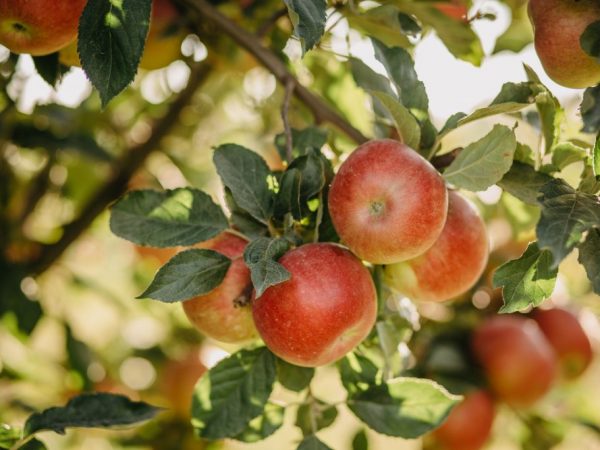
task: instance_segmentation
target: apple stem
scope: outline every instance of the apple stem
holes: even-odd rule
[[[316,222],[314,232],[313,242],[315,243],[319,242],[319,229],[323,219],[324,210],[323,199],[323,191],[319,191],[319,205],[317,211]]]

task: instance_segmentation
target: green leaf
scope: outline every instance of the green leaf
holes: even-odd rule
[[[481,139],[465,147],[458,156],[444,172],[443,177],[449,182],[458,187],[474,191],[481,191],[498,182],[509,170],[512,164],[517,142],[513,131],[504,125],[495,125],[491,132]]]
[[[289,167],[282,176],[279,182],[279,190],[275,199],[274,210],[275,215],[281,217],[290,212],[294,218],[299,219],[303,216],[304,208],[300,197],[302,178],[302,172],[298,169]]]
[[[20,447],[19,446],[19,450],[47,450],[47,448],[44,443],[36,439],[33,439],[29,441],[24,445]]]
[[[308,436],[315,433],[320,430],[331,426],[337,417],[338,413],[337,408],[333,405],[328,404],[316,398],[312,398],[309,403],[305,403],[298,407],[296,421],[295,425],[300,428],[305,436]]]
[[[551,176],[538,172],[530,165],[515,161],[510,169],[497,184],[504,190],[525,203],[532,205],[539,206],[538,197],[540,194],[540,189],[546,184],[553,179]]]
[[[8,315],[14,322],[16,328],[23,333],[27,335],[32,333],[44,313],[39,302],[34,300],[27,298],[21,289],[20,284],[27,274],[14,265],[9,264],[5,265],[0,261],[0,315],[5,321]]]
[[[552,267],[556,267],[573,249],[581,240],[585,232],[591,229],[600,227],[600,200],[598,196],[576,191],[564,181],[560,179],[554,179],[541,188],[542,195],[538,200],[542,207],[541,216],[536,229],[540,249],[549,249],[553,257]]]
[[[490,106],[503,104],[504,103],[516,103],[526,105],[533,104],[535,101],[535,96],[545,89],[536,82],[529,81],[527,82],[522,82],[518,83],[508,82],[502,85],[500,92],[490,104]]]
[[[64,434],[66,429],[75,427],[92,428],[107,428],[117,426],[129,426],[151,419],[162,410],[144,402],[135,402],[121,395],[106,393],[93,393],[91,394],[82,394],[73,398],[63,407],[55,407],[47,409],[40,413],[34,413],[27,419],[24,430],[26,436],[45,430],[53,431],[60,434]]]
[[[407,14],[414,15],[421,24],[428,26],[434,29],[440,39],[451,53],[458,58],[477,66],[481,64],[484,54],[481,43],[476,33],[471,29],[470,24],[449,17],[439,10],[430,2],[409,2],[402,0],[389,0],[387,3],[397,6],[399,10]]]
[[[559,171],[569,165],[586,159],[587,155],[587,150],[571,142],[564,142],[558,144],[552,148],[552,163]]]
[[[389,5],[384,5],[378,7],[372,8],[362,13],[358,14],[351,13],[346,16],[350,27],[358,30],[369,36],[377,38],[386,45],[392,47],[410,47],[411,43],[408,36],[420,32],[420,27],[408,16],[399,12],[396,7]]]
[[[110,100],[117,95],[132,82],[136,74],[138,65],[142,55],[149,26],[152,0],[88,0],[79,22],[78,51],[82,66],[94,87],[99,91],[103,106],[107,105]]]
[[[283,238],[259,238],[249,243],[244,252],[244,259],[251,273],[252,282],[255,289],[255,294],[256,298],[260,297],[268,287],[281,283],[290,279],[291,275],[277,260],[290,248],[290,242]]]
[[[231,264],[231,260],[225,256],[215,251],[206,249],[190,249],[177,254],[158,271],[149,287],[137,298],[149,298],[169,303],[185,300],[208,293],[221,284]]]
[[[309,386],[315,372],[315,368],[297,366],[278,358],[277,361],[277,381],[287,389],[296,392],[301,392]]]
[[[541,82],[539,78],[530,66],[524,65],[525,70],[530,81],[534,82],[542,88],[541,92],[536,95],[535,100],[538,112],[539,113],[544,137],[546,152],[548,152],[559,142],[561,126],[564,118],[564,110],[557,99]]]
[[[59,53],[57,52],[51,54],[42,56],[33,56],[34,65],[38,73],[50,86],[54,87],[66,71],[65,67],[60,64],[59,59]]]
[[[232,225],[243,234],[251,238],[255,238],[265,236],[269,234],[268,227],[266,224],[257,220],[244,210],[237,205],[229,189],[225,188],[225,201],[230,213],[230,220]]]
[[[387,109],[391,115],[394,121],[402,142],[414,149],[418,149],[421,141],[421,129],[418,122],[408,109],[403,106],[400,102],[393,97],[383,92],[372,92],[372,95],[378,99]]]
[[[600,294],[600,230],[596,229],[590,230],[586,239],[579,247],[579,261],[584,267],[593,289],[596,294]]]
[[[292,128],[292,137],[293,159],[306,154],[310,149],[321,149],[327,141],[328,135],[328,131],[315,127],[308,127],[300,130]],[[285,133],[276,134],[275,143],[280,156],[285,161],[287,157],[286,150],[286,138]]]
[[[251,350],[241,350],[222,361],[201,377],[196,385],[192,401],[192,424],[199,436],[208,439],[219,439],[238,436],[243,434],[253,419],[263,414],[274,385],[276,372],[275,363],[275,357],[265,346]]]
[[[345,389],[352,395],[368,390],[370,386],[380,383],[380,371],[370,359],[355,353],[350,353],[343,358],[339,363],[339,367],[342,383]]]
[[[591,23],[587,26],[585,30],[582,34],[580,38],[580,44],[582,48],[586,53],[595,58],[600,62],[600,20]]]
[[[271,173],[264,159],[254,152],[236,144],[224,144],[217,148],[214,153],[213,160],[224,186],[229,189],[237,205],[261,222],[267,223],[271,216],[273,205],[273,194],[268,185],[268,178]]]
[[[201,191],[191,188],[180,188],[161,192],[152,190],[132,191],[124,196],[114,204],[111,211],[110,226],[112,232],[118,236],[140,245],[160,247],[189,246],[209,239],[217,235],[228,227],[227,220],[221,208],[212,201],[211,197]]]
[[[251,420],[246,429],[234,437],[234,439],[247,443],[253,443],[265,439],[277,431],[283,424],[285,409],[284,407],[273,403],[267,403],[262,414]]]
[[[112,161],[114,158],[105,149],[100,146],[89,132],[85,131],[72,131],[65,135],[59,135],[50,129],[40,129],[32,124],[20,123],[12,127],[10,139],[15,144],[21,147],[28,148],[42,148],[49,152],[68,151],[72,151],[86,157],[105,162]]]
[[[520,0],[509,2],[512,13],[512,19],[510,25],[496,41],[493,53],[495,54],[507,50],[517,53],[533,41],[533,33],[527,12],[527,2]]]
[[[350,409],[357,417],[371,428],[379,433],[409,439],[417,438],[439,426],[446,418],[454,406],[461,401],[461,397],[450,394],[444,388],[432,381],[423,379],[411,378],[398,378],[391,381],[386,385],[373,386],[366,390],[351,396],[347,402]]]
[[[294,34],[301,42],[303,54],[313,48],[320,40],[325,30],[327,4],[325,0],[284,0],[294,27]]]
[[[352,450],[369,450],[369,443],[367,435],[365,430],[363,429],[358,432],[357,432],[352,441]]]
[[[11,449],[16,442],[20,439],[21,435],[21,430],[17,428],[12,427],[6,424],[0,424],[0,449]]]
[[[583,99],[580,108],[582,119],[584,124],[582,131],[589,133],[598,133],[600,130],[600,85],[589,88],[584,91]]]
[[[502,287],[504,306],[500,309],[500,313],[511,313],[524,310],[530,306],[537,307],[553,293],[557,275],[557,269],[551,267],[552,263],[552,257],[549,251],[539,249],[537,243],[533,241],[520,258],[508,262],[496,269],[493,279],[494,288]]]
[[[317,438],[315,434],[305,437],[296,450],[332,450],[331,448]]]
[[[419,79],[414,67],[414,63],[409,53],[404,49],[397,47],[391,48],[386,46],[376,39],[372,39],[375,55],[378,61],[382,63],[399,94],[401,103],[412,112],[426,116],[428,111],[428,99],[424,84]]]

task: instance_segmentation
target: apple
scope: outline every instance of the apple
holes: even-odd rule
[[[167,361],[160,374],[160,379],[159,386],[169,405],[178,416],[186,418],[190,416],[191,401],[195,385],[199,378],[206,372],[206,368],[199,359],[199,349],[194,349],[185,354],[182,358]]]
[[[449,202],[447,219],[441,234],[434,244],[423,254],[413,259],[385,267],[385,280],[389,286],[414,300],[432,301],[441,302],[452,299],[470,289],[477,281],[485,269],[488,260],[489,244],[485,224],[473,205],[458,193],[452,190],[449,194]]]
[[[446,218],[448,203],[447,191],[442,178],[432,165],[408,146],[390,139],[370,141],[358,147],[341,166],[332,183],[328,199],[330,214],[335,228],[344,243],[360,258],[375,264],[390,264],[413,258],[423,253],[432,246],[442,231]]]
[[[375,288],[370,272],[352,253],[338,245],[327,243],[314,243],[301,246],[286,253],[279,261],[291,274],[291,279],[270,287],[259,297],[253,300],[253,316],[258,332],[271,351],[286,361],[300,366],[317,367],[336,361],[358,345],[369,333],[374,324],[377,313],[377,301]]]
[[[596,21],[600,21],[600,3],[596,0],[530,0],[528,6],[529,14],[534,30],[534,41],[536,51],[548,76],[557,83],[566,87],[575,88],[584,88],[593,86],[600,83],[600,62],[585,52],[581,47],[580,38],[587,26]]]
[[[532,317],[537,323],[558,356],[559,364],[563,375],[568,379],[572,379],[581,375],[587,368],[590,364],[593,357],[593,353],[590,340],[583,329],[577,317],[569,311],[561,308],[554,308],[546,310],[537,309],[533,312]]]
[[[188,33],[180,26],[181,16],[170,0],[153,0],[151,22],[142,57],[139,66],[140,67],[147,70],[153,70],[163,68],[181,57],[181,44]],[[78,54],[77,45],[76,41],[60,51],[60,62],[66,65],[80,67],[81,65]]]
[[[475,390],[466,394],[462,402],[453,408],[445,422],[432,433],[435,442],[437,443],[441,450],[480,450],[485,444],[490,436],[495,415],[495,408],[493,399],[489,393],[483,390]]]
[[[77,35],[79,20],[87,0],[0,0],[0,43],[15,53],[27,53],[37,56],[46,55],[59,50],[74,41]]]
[[[248,241],[228,232],[223,232],[214,239],[202,243],[196,247],[211,249],[230,258],[232,262],[221,284],[209,293],[193,298],[182,303],[184,311],[191,323],[204,335],[225,343],[244,343],[256,337],[256,330],[253,322],[250,304],[252,285],[249,271],[243,259],[243,253]]]
[[[540,399],[549,391],[557,375],[557,361],[555,353],[539,327],[535,321],[522,317],[505,315],[492,317],[479,326],[472,337],[472,347],[475,357],[480,363],[495,394],[505,402],[515,407],[528,407]]]
[[[439,11],[448,17],[460,21],[467,22],[468,6],[463,3],[459,1],[454,1],[450,2],[436,2],[433,6]]]

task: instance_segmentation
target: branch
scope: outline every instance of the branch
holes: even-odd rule
[[[362,143],[368,140],[359,130],[354,127],[334,109],[299,83],[283,62],[271,51],[262,45],[258,37],[242,28],[221,13],[206,0],[175,0],[191,12],[197,15],[194,25],[199,32],[203,20],[207,20],[218,27],[241,47],[250,53],[283,84],[287,84],[290,79],[294,79],[295,87],[294,92],[296,97],[310,109],[317,123],[326,122],[335,126],[342,132],[357,143]]]
[[[54,244],[43,246],[40,258],[31,265],[30,269],[33,274],[39,274],[47,270],[80,235],[89,227],[96,217],[106,209],[109,205],[126,191],[130,179],[151,153],[156,150],[163,139],[178,122],[181,111],[189,104],[198,88],[206,78],[211,69],[208,65],[203,64],[193,69],[187,86],[171,104],[167,113],[154,124],[152,132],[146,141],[126,150],[123,157],[115,166],[112,176],[87,204],[77,219],[65,226],[63,235],[59,241]]]
[[[284,132],[286,140],[286,159],[288,164],[292,163],[293,156],[293,152],[292,131],[289,120],[289,109],[290,105],[291,97],[295,88],[295,81],[293,78],[289,78],[285,85],[285,92],[283,104],[281,110],[281,115],[284,127]]]

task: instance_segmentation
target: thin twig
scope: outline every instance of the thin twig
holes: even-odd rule
[[[333,125],[357,143],[362,143],[368,140],[359,130],[354,127],[334,109],[298,82],[275,53],[263,46],[257,36],[247,31],[222,14],[206,0],[174,0],[179,4],[185,7],[192,14],[197,16],[193,24],[199,32],[203,29],[203,21],[208,21],[215,25],[236,42],[242,48],[249,52],[283,84],[287,83],[291,76],[296,82],[294,92],[295,96],[311,111],[317,123],[327,122]]]
[[[158,149],[160,143],[178,122],[181,111],[190,103],[194,94],[206,78],[212,68],[208,64],[202,64],[193,69],[187,86],[171,104],[166,114],[156,122],[152,128],[152,132],[146,141],[126,150],[123,157],[115,166],[112,176],[93,197],[74,221],[64,227],[63,235],[59,241],[54,244],[43,246],[40,258],[31,265],[30,270],[32,274],[40,274],[50,267],[77,238],[89,227],[96,217],[104,211],[106,207],[126,191],[130,179],[151,153]]]
[[[33,213],[36,207],[45,194],[50,183],[50,173],[54,163],[54,154],[50,154],[44,166],[33,180],[30,187],[25,200],[16,220],[16,224],[23,225],[31,214]]]
[[[292,163],[293,156],[293,152],[292,131],[291,126],[289,120],[289,111],[291,99],[296,84],[294,78],[290,77],[285,84],[285,91],[284,98],[281,110],[281,115],[284,127],[284,131],[286,142],[286,159],[288,164]]]

